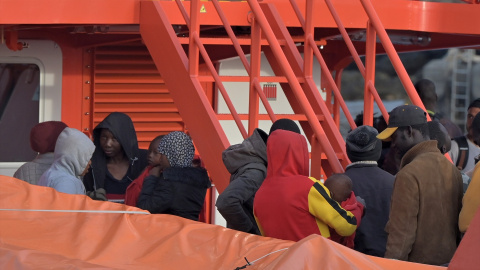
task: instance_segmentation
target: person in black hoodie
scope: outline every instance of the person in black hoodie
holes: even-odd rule
[[[179,131],[174,131],[164,136],[159,143],[158,150],[161,155],[159,165],[151,169],[149,175],[145,178],[141,192],[137,202],[137,207],[148,211],[153,214],[170,214],[197,221],[203,206],[207,190],[212,185],[206,170],[201,167],[193,167],[193,161],[195,150],[193,143],[188,135]]]
[[[92,163],[89,172],[84,176],[83,180],[87,193],[92,199],[101,200],[109,200],[123,203],[127,186],[143,171],[147,164],[147,150],[139,149],[136,133],[132,120],[128,115],[120,112],[113,112],[95,127],[93,134],[94,143],[96,147],[95,151],[92,157]]]

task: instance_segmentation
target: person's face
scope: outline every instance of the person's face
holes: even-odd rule
[[[480,108],[473,107],[469,109],[468,109],[467,113],[467,117],[466,128],[469,136],[473,136],[471,129],[471,127],[473,120],[478,113],[480,112]]]
[[[167,156],[163,154],[159,154],[162,156],[160,156],[159,167],[161,167],[162,170],[166,168],[169,168],[171,166],[169,161],[168,160]]]
[[[100,144],[102,149],[107,157],[115,157],[121,155],[123,155],[123,149],[121,145],[114,136],[108,129],[102,129],[100,136]]]
[[[152,141],[149,147],[148,152],[148,164],[151,166],[157,166],[161,165],[161,158],[162,154],[158,151],[158,147],[160,140],[158,139],[153,141]]]
[[[82,178],[87,173],[91,165],[91,160],[90,160],[87,165],[85,169],[84,170],[80,175]]]
[[[412,128],[410,127],[406,127],[408,128],[400,128],[395,131],[392,135],[392,139],[391,141],[392,145],[396,150],[397,156],[401,159],[410,148],[414,146],[414,142],[412,132]]]

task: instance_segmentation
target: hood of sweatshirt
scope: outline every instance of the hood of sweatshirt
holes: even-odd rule
[[[73,176],[78,176],[84,171],[94,152],[95,146],[88,136],[76,129],[66,127],[60,134],[56,142],[53,166],[57,169],[64,171]]]
[[[93,133],[94,142],[97,147],[95,154],[96,155],[104,156],[103,150],[100,146],[100,137],[102,129],[108,129],[115,137],[122,147],[126,155],[129,160],[134,160],[136,157],[138,149],[138,142],[136,132],[134,128],[133,122],[129,116],[123,113],[117,112],[113,112],[107,116],[104,120],[97,125],[94,130]]]
[[[236,144],[229,147],[223,151],[222,156],[223,161],[225,166],[230,174],[234,174],[238,169],[250,163],[259,163],[267,165],[267,161],[266,146],[265,142],[268,136],[263,130],[256,128],[252,135],[246,139],[240,144]]]
[[[302,176],[309,176],[309,155],[307,143],[305,137],[302,135],[294,132],[283,130],[276,130],[269,136],[267,146],[267,155],[268,161],[267,174],[267,178],[275,177]]]

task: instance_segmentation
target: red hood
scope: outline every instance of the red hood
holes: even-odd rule
[[[353,191],[350,194],[349,198],[342,202],[341,203],[341,207],[348,211],[352,212],[355,216],[357,220],[357,229],[359,225],[360,227],[360,220],[364,213],[364,205],[357,201],[356,197]]]
[[[309,154],[306,140],[304,136],[294,132],[282,130],[275,130],[269,137],[267,143],[267,156],[268,162],[267,173],[267,177],[275,177],[296,176],[300,175],[307,176],[309,175]]]

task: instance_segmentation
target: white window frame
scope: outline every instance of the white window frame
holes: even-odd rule
[[[8,49],[5,44],[0,44],[0,63],[7,63],[18,64],[27,63],[36,64],[40,70],[39,121],[40,122],[54,120],[61,121],[62,81],[62,75],[63,61],[61,49],[56,43],[50,40],[18,40],[26,45],[21,51],[13,51]],[[24,162],[0,162],[0,175],[13,176],[14,173]]]

